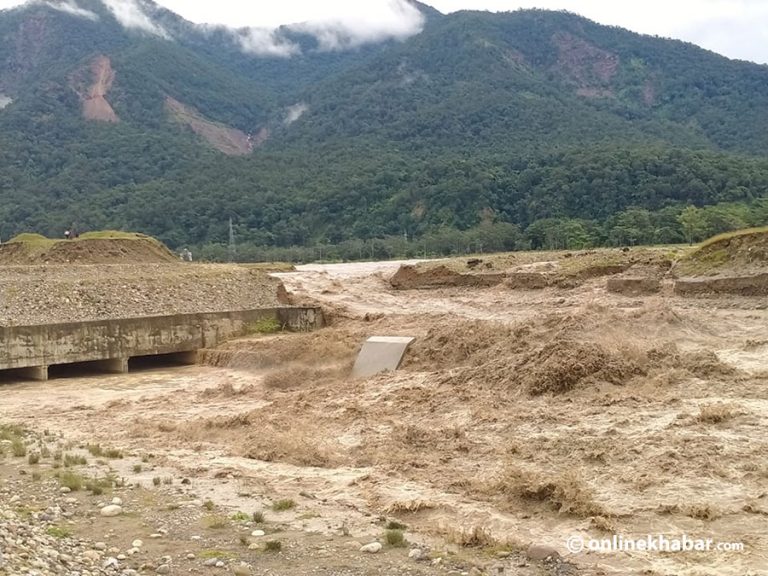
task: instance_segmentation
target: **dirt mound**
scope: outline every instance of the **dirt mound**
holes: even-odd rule
[[[610,278],[607,280],[606,287],[607,291],[609,292],[633,296],[638,296],[658,293],[661,289],[661,283],[658,278],[642,277],[635,277],[625,276],[627,277]]]
[[[390,283],[393,288],[406,290],[411,289],[420,289],[442,287],[489,287],[498,285],[504,280],[504,273],[460,273],[441,265],[427,268],[422,270],[413,265],[402,265],[390,279]]]
[[[529,289],[533,290],[547,288],[551,283],[551,279],[546,273],[536,272],[512,272],[507,275],[505,283],[506,286],[511,289]]]
[[[768,295],[768,273],[745,276],[739,276],[703,279],[685,279],[676,281],[674,287],[675,294],[682,296],[693,296],[711,294],[732,294],[744,296],[763,296]]]
[[[83,264],[163,263],[178,262],[178,257],[159,241],[143,234],[101,232],[85,234],[74,240],[52,240],[36,234],[22,234],[4,244],[0,244],[0,265],[66,264],[70,263]]]
[[[673,268],[673,274],[678,277],[716,276],[722,275],[733,276],[744,276],[768,273],[768,227],[738,231],[713,237],[679,260]]]

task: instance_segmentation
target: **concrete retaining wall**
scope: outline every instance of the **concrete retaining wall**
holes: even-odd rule
[[[297,307],[150,317],[30,326],[0,326],[0,370],[25,368],[27,377],[43,380],[47,379],[47,366],[95,361],[103,361],[106,371],[123,372],[127,370],[127,360],[131,357],[191,352],[216,346],[225,340],[244,335],[253,330],[253,325],[261,321],[273,319],[290,331],[309,331],[323,326],[323,316],[320,308],[301,308]]]

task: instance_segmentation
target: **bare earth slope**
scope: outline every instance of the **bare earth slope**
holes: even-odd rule
[[[109,57],[101,55],[93,59],[89,67],[80,74],[84,76],[89,75],[88,80],[83,79],[79,81],[75,78],[76,90],[81,99],[83,112],[84,119],[112,123],[120,122],[119,118],[106,98],[112,87],[115,77],[115,73],[111,66],[111,61]]]
[[[244,132],[222,124],[211,121],[205,118],[195,109],[169,97],[166,100],[166,107],[175,119],[179,122],[190,127],[194,132],[206,140],[210,145],[224,154],[236,156],[251,154],[253,146],[248,137]]]

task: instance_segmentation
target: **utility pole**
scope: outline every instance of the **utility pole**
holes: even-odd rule
[[[234,230],[232,217],[230,215],[229,220],[229,263],[233,262],[236,258],[236,247]]]

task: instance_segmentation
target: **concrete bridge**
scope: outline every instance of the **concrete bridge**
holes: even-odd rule
[[[225,340],[247,335],[259,321],[274,320],[289,331],[305,331],[317,329],[323,325],[323,313],[319,308],[288,307],[253,310],[190,314],[23,326],[0,326],[0,372],[11,370],[21,378],[45,381],[49,377],[49,367],[87,363],[89,368],[110,373],[127,373],[131,358],[153,356],[168,356],[183,363],[195,363],[198,349],[216,347]]]

